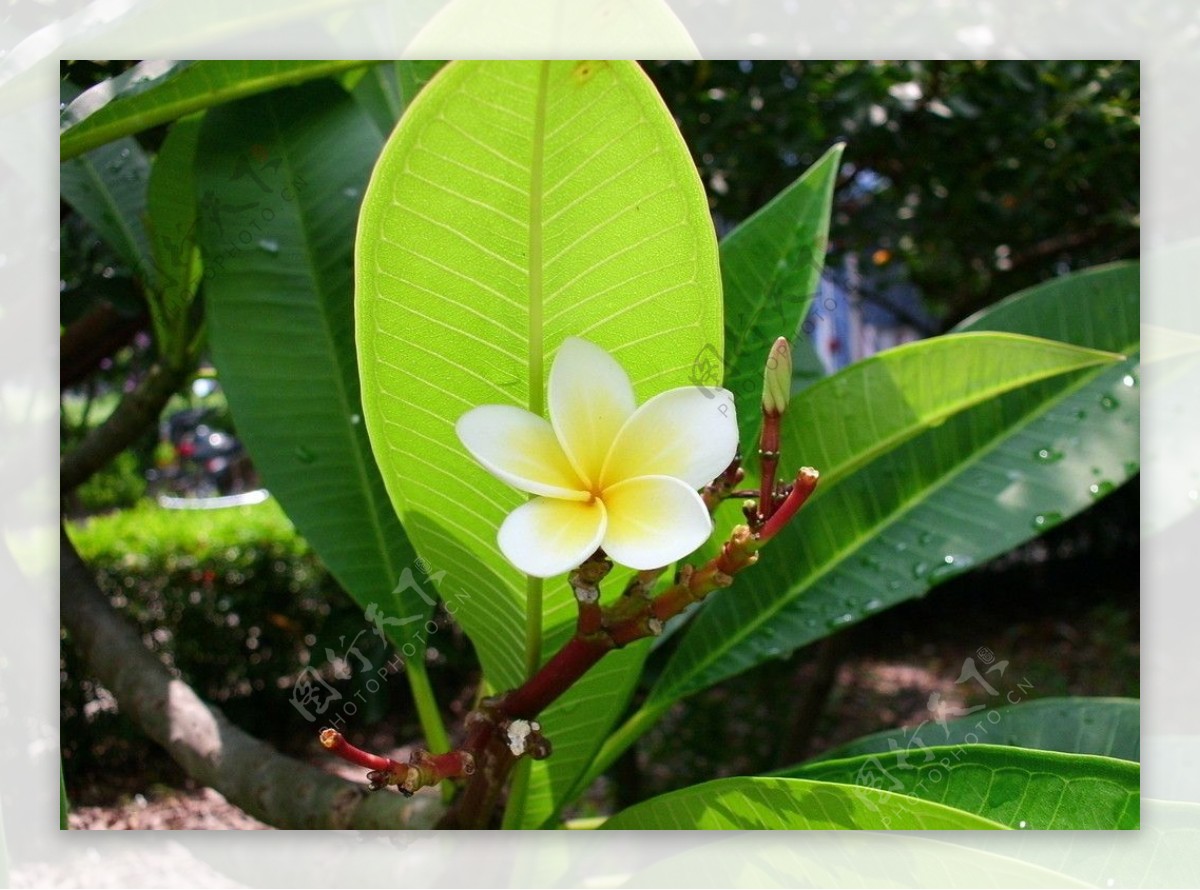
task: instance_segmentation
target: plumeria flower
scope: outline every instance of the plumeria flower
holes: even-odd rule
[[[562,342],[550,371],[548,389],[549,421],[516,406],[486,405],[469,410],[457,422],[458,437],[479,463],[497,478],[536,497],[514,510],[499,527],[498,544],[505,557],[524,573],[545,579],[577,567],[600,547],[616,562],[640,570],[663,567],[693,551],[711,535],[712,520],[697,491],[729,467],[737,449],[737,427],[732,395],[727,390],[692,386],[665,391],[638,407],[628,375],[611,355],[588,341],[572,337]]]

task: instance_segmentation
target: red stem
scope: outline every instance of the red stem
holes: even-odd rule
[[[759,513],[764,521],[770,519],[775,511],[775,479],[779,460],[780,442],[780,428],[781,414],[764,411],[760,443],[760,459],[761,477],[759,497]]]
[[[758,537],[761,545],[767,543],[786,525],[814,491],[819,478],[818,472],[810,467],[804,467],[798,473],[794,486],[782,503],[760,530]]]
[[[332,729],[323,729],[320,734],[320,743],[332,753],[351,763],[369,770],[389,772],[400,765],[394,760],[364,751],[351,744],[338,732]]]

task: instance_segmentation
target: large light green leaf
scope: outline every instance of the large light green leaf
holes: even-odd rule
[[[984,719],[977,715],[930,726],[923,724],[914,728],[902,728],[871,734],[822,753],[819,760],[836,759],[915,748],[918,753],[930,743],[957,744],[980,742],[1067,753],[1098,755],[1137,762],[1140,758],[1140,703],[1137,699],[1111,698],[1053,697],[997,708]]]
[[[802,765],[775,773],[782,776],[878,788],[941,804],[1016,828],[1029,829],[1138,829],[1139,822],[1140,770],[1136,763],[1108,757],[1033,750],[984,744],[952,744],[869,754]]]
[[[951,416],[1033,383],[1114,362],[1114,356],[1061,343],[1008,334],[960,334],[909,344],[857,363],[795,396],[781,428],[785,466],[810,464],[823,474],[817,493],[799,516],[764,553],[758,564],[704,606],[668,664],[646,707],[665,708],[671,701],[826,634],[892,601],[909,596],[960,564],[994,542],[987,512],[954,520],[961,535],[947,551],[951,562],[921,564],[922,557],[908,557],[909,537],[930,534],[928,525],[909,523],[904,526],[905,575],[910,585],[904,591],[877,555],[868,563],[858,553],[866,545],[893,547],[899,539],[880,537],[885,528],[943,479],[937,456],[950,463],[968,459],[975,452],[954,439],[952,452],[930,455],[901,446],[949,421]],[[996,423],[986,428],[993,436],[1005,430]]]
[[[197,200],[194,176],[195,158],[202,118],[198,115],[177,122],[168,133],[150,171],[147,199],[147,207],[150,254],[155,270],[155,287],[148,300],[156,335],[163,351],[172,355],[180,355],[186,344],[188,314],[201,276],[201,266],[197,242]]]
[[[820,281],[825,256],[834,186],[843,147],[841,143],[828,150],[810,169],[720,241],[720,254],[726,313],[726,388],[733,392],[739,409],[739,432],[744,456],[754,455],[761,418],[758,408],[761,396],[763,371],[770,347],[779,336],[793,340]]]
[[[488,474],[468,457],[453,431],[458,416],[481,403],[512,404],[543,414],[545,379],[558,346],[568,335],[587,338],[612,352],[629,373],[639,400],[688,381],[693,358],[704,345],[721,345],[721,308],[715,240],[701,187],[682,140],[647,77],[632,63],[579,62],[453,62],[431,81],[397,127],[376,169],[363,208],[357,247],[357,327],[365,413],[375,451],[394,503],[419,553],[449,570],[442,594],[468,593],[456,614],[475,644],[491,685],[498,690],[516,685],[526,673],[526,593],[535,607],[541,591],[502,558],[495,530],[524,497]],[[545,582],[545,627],[572,622],[575,604],[562,578]]]
[[[867,829],[871,830],[1002,829],[1004,824],[945,806],[880,789],[798,779],[767,777],[740,777],[716,780],[657,797],[616,814],[600,827],[607,829]]]
[[[62,112],[60,124],[60,156],[65,160],[120,138],[213,106],[273,89],[335,74],[371,63],[362,61],[301,61],[215,60],[174,62],[156,61],[143,62],[121,75],[89,89],[69,104]]]
[[[524,497],[491,477],[469,458],[454,435],[454,421],[472,406],[489,403],[514,404],[542,414],[544,382],[556,349],[567,335],[587,338],[611,351],[629,372],[639,399],[689,382],[694,356],[707,345],[721,356],[721,305],[715,240],[701,187],[682,139],[648,79],[633,63],[453,63],[431,81],[391,138],[368,191],[358,239],[358,332],[367,424],[394,503],[419,552],[433,563],[450,567],[442,595],[464,598],[455,614],[473,640],[493,689],[514,687],[525,674],[532,629],[544,623],[543,654],[563,642],[575,623],[576,604],[562,578],[541,583],[528,581],[502,558],[495,543],[498,526]],[[644,646],[608,659],[540,717],[555,754],[530,770],[528,805],[511,810],[526,825],[536,825],[555,812],[625,704],[644,657]],[[605,590],[620,590],[621,579],[612,577]],[[528,622],[526,598],[536,612]]]
[[[362,419],[353,343],[351,248],[360,198],[382,143],[378,131],[345,92],[330,82],[317,82],[213,108],[205,117],[197,152],[196,180],[202,203],[199,231],[205,262],[207,309],[211,345],[238,429],[268,487],[344,588],[365,608],[375,604],[391,622],[384,626],[398,647],[407,644],[428,609],[418,590],[399,583],[416,558],[395,516],[373,460]],[[445,562],[430,568],[454,570]]]

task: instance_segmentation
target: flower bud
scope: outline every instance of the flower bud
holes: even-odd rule
[[[769,354],[764,371],[764,381],[762,406],[765,413],[779,416],[785,411],[790,398],[792,374],[792,358],[790,344],[786,338],[780,337],[774,343]]]

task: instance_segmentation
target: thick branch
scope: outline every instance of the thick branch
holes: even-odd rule
[[[122,315],[111,303],[101,302],[65,329],[60,338],[60,387],[64,389],[79,384],[96,371],[102,360],[111,356],[132,341],[135,335],[149,324],[149,313],[144,311],[135,316]]]
[[[171,368],[157,362],[137,387],[125,395],[106,421],[91,431],[77,447],[63,456],[60,466],[61,493],[65,495],[81,484],[106,465],[154,424],[169,399],[185,382],[190,371],[186,366]]]
[[[231,724],[219,710],[201,700],[191,687],[174,676],[143,644],[135,630],[113,610],[65,534],[61,535],[61,619],[91,672],[116,698],[120,708],[153,740],[162,746],[193,778],[213,788],[251,815],[281,829],[387,829],[432,827],[441,813],[441,802],[436,796],[419,796],[409,800],[390,792],[373,793],[280,753]]]

